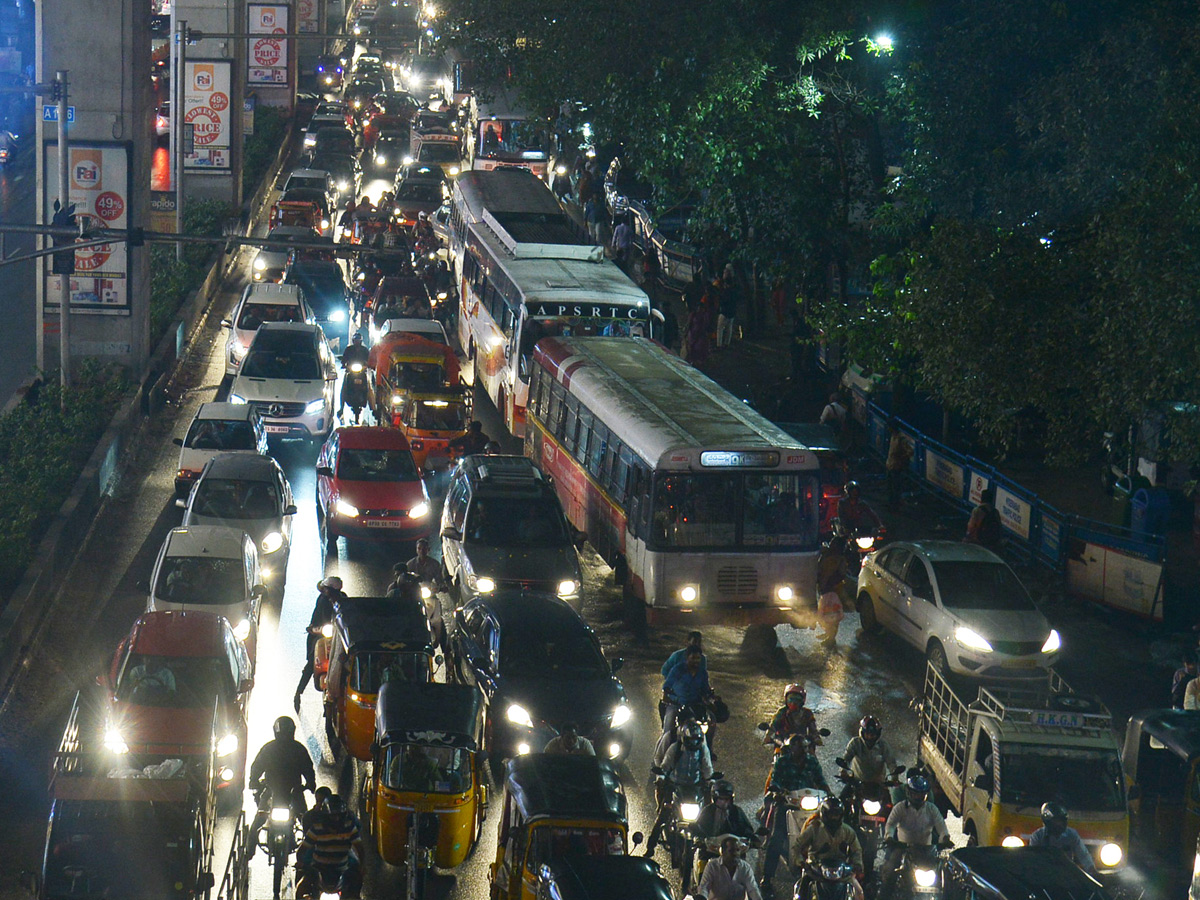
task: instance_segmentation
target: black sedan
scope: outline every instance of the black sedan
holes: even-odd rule
[[[516,754],[538,752],[568,724],[575,725],[579,734],[593,742],[597,756],[618,760],[629,754],[631,710],[623,687],[614,674],[622,660],[607,661],[594,633],[578,613],[555,595],[500,590],[494,594],[477,598],[456,610],[453,639],[454,675],[459,682],[479,685],[487,703],[489,750],[496,760]]]

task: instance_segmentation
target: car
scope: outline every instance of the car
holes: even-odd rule
[[[321,154],[330,153],[353,154],[358,153],[357,139],[353,132],[340,124],[335,126],[324,126],[316,131],[314,142],[308,151],[310,160]]]
[[[250,660],[254,660],[261,600],[267,593],[256,544],[246,533],[238,528],[196,525],[169,530],[159,551],[148,587],[149,593],[147,611],[169,610],[206,612],[224,616],[233,626],[233,633],[246,647]]]
[[[379,340],[392,332],[404,332],[416,334],[426,339],[448,346],[449,340],[444,327],[438,320],[419,318],[390,318],[385,320],[379,330]]]
[[[266,323],[257,331],[230,389],[229,402],[253,405],[262,418],[269,437],[307,440],[317,445],[327,436],[333,425],[336,378],[336,361],[320,325],[301,323]]]
[[[415,226],[421,212],[431,215],[441,206],[445,198],[445,192],[440,169],[434,166],[431,170],[437,173],[437,178],[429,177],[419,174],[430,168],[423,166],[407,176],[402,175],[397,178],[394,193],[394,214],[397,221],[408,227]]]
[[[318,132],[322,129],[328,127],[344,127],[346,112],[330,110],[325,112],[319,111],[315,113],[304,130],[303,149],[310,152],[315,146]]]
[[[575,604],[579,604],[582,578],[576,547],[585,538],[567,522],[555,490],[530,459],[522,456],[478,455],[464,457],[451,476],[442,513],[441,528],[444,573],[461,602],[502,589],[515,588],[549,593]]]
[[[191,422],[184,437],[173,440],[181,449],[174,483],[177,497],[186,497],[208,461],[219,453],[246,452],[268,455],[266,433],[261,419],[251,407],[221,402],[202,403]]]
[[[377,74],[382,73],[384,67],[384,63],[379,55],[370,53],[362,53],[355,59],[351,70],[353,75]]]
[[[383,131],[373,143],[371,162],[377,172],[394,174],[403,162],[408,153],[409,141],[405,134],[395,131]]]
[[[317,459],[317,507],[318,525],[327,548],[335,548],[337,539],[396,542],[417,540],[432,533],[434,519],[427,492],[405,436],[398,429],[376,426],[352,426],[335,429],[322,448]]]
[[[363,178],[363,171],[356,154],[330,153],[314,154],[309,163],[309,168],[325,169],[333,176],[338,193],[338,202],[342,205],[358,196]]]
[[[270,457],[245,454],[226,454],[209,461],[187,501],[176,501],[185,508],[182,527],[219,526],[243,531],[253,539],[259,551],[260,564],[270,570],[272,578],[282,594],[291,542],[292,522],[296,509],[290,485],[280,466]]]
[[[892,543],[866,557],[858,579],[858,608],[865,632],[881,625],[925,653],[936,670],[977,678],[1042,678],[1060,656],[1061,640],[1010,567],[997,555],[978,544],[932,540]]]
[[[169,136],[171,124],[170,113],[170,101],[159,104],[156,110],[155,123],[155,133],[157,137],[161,138]]]
[[[343,84],[344,68],[339,58],[331,55],[318,56],[314,67],[314,71],[318,86],[322,90],[339,91]]]
[[[257,282],[276,282],[280,280],[284,271],[289,250],[285,248],[264,248],[259,250],[252,265],[253,280]],[[317,242],[321,240],[320,233],[308,226],[280,225],[269,230],[267,239],[274,241]]]
[[[117,648],[106,675],[101,678],[105,690],[103,743],[113,758],[113,767],[139,768],[147,762],[160,763],[165,756],[207,760],[212,753],[214,710],[218,728],[216,784],[219,804],[228,811],[241,806],[247,748],[246,705],[253,682],[250,658],[225,617],[206,612],[155,611],[143,613]]]
[[[222,325],[230,331],[226,339],[225,366],[225,375],[233,375],[237,373],[253,339],[259,328],[264,322],[315,322],[314,312],[309,305],[304,293],[298,286],[269,283],[251,283],[244,290],[230,317],[222,320]]]
[[[284,284],[294,284],[302,290],[313,311],[316,323],[320,325],[335,355],[340,355],[349,344],[350,325],[349,288],[340,264],[332,260],[307,260],[299,259],[290,261],[284,276]]]
[[[456,611],[451,653],[457,682],[478,686],[486,701],[487,752],[496,759],[538,752],[569,723],[594,744],[597,755],[615,760],[624,759],[630,748],[632,712],[622,685],[614,673],[622,666],[619,659],[608,662],[595,635],[579,613],[553,594],[506,589],[467,602]]]
[[[303,188],[321,191],[325,196],[328,209],[333,211],[337,208],[339,197],[339,192],[334,178],[329,171],[321,169],[297,168],[291,171],[284,182],[282,190],[285,195],[293,189],[298,188]]]

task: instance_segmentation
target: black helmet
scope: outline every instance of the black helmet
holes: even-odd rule
[[[1041,809],[1041,817],[1047,830],[1053,834],[1060,834],[1066,829],[1068,821],[1068,813],[1064,806],[1057,802],[1051,801],[1044,804]]]
[[[819,815],[822,822],[829,830],[836,830],[843,823],[845,816],[845,811],[841,800],[835,797],[828,797],[820,803]]]
[[[273,731],[275,739],[290,738],[294,738],[296,728],[294,720],[288,716],[281,716],[274,721],[273,726]]]
[[[844,491],[847,496],[853,491],[860,491],[860,486],[856,480],[848,480],[844,486]]]
[[[907,781],[905,787],[905,791],[908,801],[917,805],[923,804],[928,797],[930,790],[929,782],[924,776],[918,773],[910,776]]]
[[[356,331],[353,335],[351,339],[353,344],[361,344],[363,340],[362,332]]]
[[[735,793],[734,787],[730,781],[722,779],[715,782],[713,788],[714,797],[727,797],[733,800]]]
[[[323,590],[341,591],[343,588],[343,582],[341,578],[337,576],[330,576],[317,583],[318,590]]]
[[[703,743],[703,733],[699,725],[694,722],[689,722],[682,727],[680,734],[683,745],[690,749],[696,749]]]
[[[872,715],[866,715],[860,720],[859,737],[864,741],[870,743],[877,740],[881,737],[882,727],[878,719]]]
[[[790,754],[794,752],[797,747],[807,752],[808,748],[807,740],[801,734],[794,734],[787,738],[783,745],[783,749],[786,753]]]

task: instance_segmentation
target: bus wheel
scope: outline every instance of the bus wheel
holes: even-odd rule
[[[614,575],[614,585],[622,586],[627,583],[629,576],[629,570],[627,561],[623,555],[618,555],[614,563],[613,569]]]

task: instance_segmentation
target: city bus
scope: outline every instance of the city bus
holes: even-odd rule
[[[628,336],[649,334],[652,314],[649,298],[615,263],[604,258],[602,248],[583,244],[540,244],[536,223],[526,235],[523,223],[509,224],[515,234],[485,210],[482,222],[467,225],[460,268],[458,335],[460,344],[473,364],[474,378],[494,402],[509,431],[516,437],[523,437],[533,349],[542,338],[563,335],[597,335]]]
[[[547,119],[531,115],[522,107],[511,89],[493,89],[482,91],[487,100],[480,99],[479,93],[473,93],[469,100],[466,142],[467,156],[471,168],[485,170],[507,167],[520,167],[532,171],[538,178],[545,179],[551,147],[549,123]]]
[[[819,526],[820,468],[816,454],[689,365],[649,339],[571,338],[543,339],[534,350],[524,450],[553,480],[568,517],[613,569],[631,614],[652,624],[770,625],[802,622],[815,606]]]

